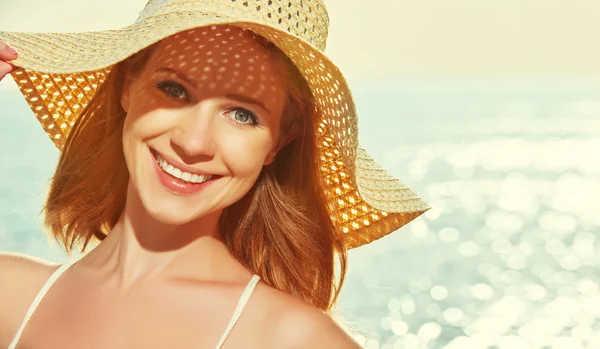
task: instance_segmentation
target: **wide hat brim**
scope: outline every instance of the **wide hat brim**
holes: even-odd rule
[[[320,166],[324,177],[323,185],[333,213],[332,219],[345,235],[345,244],[348,249],[360,246],[380,238],[396,230],[428,210],[429,206],[414,193],[375,162],[365,149],[359,147],[355,106],[347,83],[339,69],[314,45],[282,28],[263,21],[242,20],[204,11],[188,11],[184,13],[176,11],[147,19],[117,30],[75,33],[30,33],[0,32],[0,41],[7,42],[19,52],[19,58],[11,62],[21,68],[13,73],[13,77],[37,118],[56,146],[61,149],[73,124],[95,93],[107,74],[113,66],[145,48],[173,34],[197,27],[226,24],[244,28],[264,37],[281,49],[300,70],[314,95],[321,121],[318,141],[321,152]]]

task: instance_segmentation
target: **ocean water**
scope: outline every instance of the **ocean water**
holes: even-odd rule
[[[460,349],[496,348],[501,349],[596,349],[600,348],[600,156],[600,84],[574,79],[498,79],[492,80],[406,81],[401,83],[365,84],[354,90],[360,117],[360,139],[376,159],[431,204],[431,210],[400,230],[380,240],[350,252],[349,273],[336,310],[357,333],[357,338],[369,349],[433,348]],[[63,261],[66,255],[57,247],[49,244],[42,231],[39,214],[47,183],[55,166],[58,154],[17,92],[0,88],[0,160],[3,169],[0,182],[0,250],[30,254],[55,261]]]

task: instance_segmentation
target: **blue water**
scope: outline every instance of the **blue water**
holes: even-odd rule
[[[430,203],[433,209],[399,231],[369,245],[350,251],[350,268],[337,311],[358,333],[357,338],[369,349],[427,348],[600,349],[600,245],[598,241],[600,216],[600,85],[572,79],[410,81],[384,85],[364,84],[354,91],[360,117],[360,139],[376,159]],[[0,183],[0,250],[25,253],[56,261],[64,260],[64,254],[58,247],[50,245],[41,228],[39,213],[48,180],[52,174],[58,154],[17,92],[0,89],[0,160],[4,169]]]

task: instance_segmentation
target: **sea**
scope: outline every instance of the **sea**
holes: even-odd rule
[[[349,271],[334,312],[366,349],[600,349],[600,83],[581,77],[537,77],[533,78],[487,78],[409,79],[389,82],[373,81],[358,85],[353,91],[359,115],[359,139],[380,163],[431,205],[431,210],[390,235],[349,252]],[[0,223],[0,250],[26,254],[57,262],[65,261],[67,255],[43,233],[40,212],[49,181],[59,155],[16,89],[5,81],[0,86]]]

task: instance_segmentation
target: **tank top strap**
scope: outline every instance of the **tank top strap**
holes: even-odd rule
[[[62,274],[72,265],[78,260],[76,259],[72,259],[62,265],[52,273],[40,290],[34,299],[27,311],[19,329],[18,330],[8,349],[14,349],[18,343],[25,328],[40,303],[48,291],[51,287]]]
[[[77,260],[71,260],[56,269],[44,284],[34,299],[27,312],[15,336],[7,349],[15,349],[21,337],[23,332],[35,311],[49,290],[58,279],[68,268],[74,264]],[[223,345],[240,317],[248,302],[256,286],[260,280],[259,275],[253,275],[240,297],[232,316],[215,349],[220,349]]]
[[[253,275],[239,299],[233,314],[227,327],[223,333],[217,345],[216,344],[216,349],[220,349],[223,345],[237,322],[247,304],[254,290],[260,279],[259,275]]]

